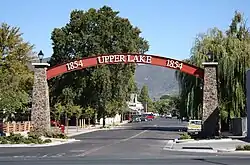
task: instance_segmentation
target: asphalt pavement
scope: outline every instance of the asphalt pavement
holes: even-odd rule
[[[174,119],[166,119],[158,118],[153,121],[134,123],[130,123],[116,129],[96,131],[76,136],[74,137],[80,141],[74,143],[51,147],[31,148],[0,148],[0,165],[4,164],[13,165],[26,165],[41,164],[54,165],[59,164],[64,165],[85,164],[89,164],[93,165],[98,164],[102,165],[125,164],[139,164],[144,165],[151,164],[162,164],[195,165],[202,164],[233,165],[240,164],[242,165],[249,164],[250,160],[250,156],[246,155],[233,155],[213,153],[177,152],[164,150],[164,147],[170,139],[176,139],[186,124]]]

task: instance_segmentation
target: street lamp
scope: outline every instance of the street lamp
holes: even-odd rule
[[[43,60],[44,55],[41,49],[39,53],[38,52],[38,57],[40,61],[41,64],[42,62],[42,58]]]
[[[213,58],[213,54],[209,51],[207,54],[208,60],[210,62],[212,62]]]
[[[202,91],[203,87],[203,82],[201,82],[200,84],[200,88]]]

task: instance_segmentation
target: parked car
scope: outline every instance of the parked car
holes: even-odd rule
[[[3,123],[0,119],[0,136],[6,136],[6,135],[3,131]]]
[[[141,121],[148,121],[146,113],[145,115],[144,113],[141,117]]]
[[[130,120],[129,122],[131,123],[134,122],[141,122],[141,118],[140,115],[133,115]]]
[[[132,118],[132,122],[141,122],[141,119],[139,115],[134,115]]]
[[[202,121],[200,120],[189,120],[187,127],[187,130],[188,134],[199,134],[200,131],[201,133],[202,125]]]
[[[148,121],[152,121],[154,119],[154,115],[152,114],[144,114],[146,115],[146,118]]]
[[[61,131],[63,134],[65,131],[65,126],[59,122],[54,120],[51,120],[51,127],[53,127],[57,126]]]
[[[166,119],[167,118],[171,119],[172,117],[172,113],[171,115],[170,113],[166,115]]]

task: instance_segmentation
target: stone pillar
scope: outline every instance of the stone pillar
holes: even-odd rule
[[[205,62],[204,64],[203,62],[204,68],[204,77],[203,96],[203,113],[202,117],[203,125],[203,135],[209,137],[218,135],[219,119],[218,99],[217,77],[217,69],[218,63],[216,62]]]
[[[250,70],[247,70],[246,75],[246,92],[247,106],[246,104],[247,112],[247,139],[250,139]]]
[[[49,65],[48,63],[31,63],[34,67],[34,83],[33,87],[32,104],[31,116],[31,120],[33,123],[33,129],[34,131],[42,134],[46,131],[50,129],[50,115],[49,96],[49,91],[48,87],[46,70]]]

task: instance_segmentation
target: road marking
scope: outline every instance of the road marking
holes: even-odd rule
[[[49,155],[47,154],[45,155],[41,156],[43,157],[47,157]]]
[[[70,152],[77,152],[77,153],[81,152],[85,152],[85,150],[70,150]]]
[[[59,153],[55,155],[50,156],[53,157],[61,157],[65,155],[67,153]]]
[[[102,148],[112,146],[112,145],[121,143],[132,139],[148,131],[149,130],[145,130],[141,132],[128,138],[120,140],[116,142],[106,145],[96,148],[92,149],[81,154],[76,155],[76,157],[80,157],[88,155],[102,149]]]
[[[148,131],[149,130],[145,130],[137,134],[126,139],[119,140],[122,142],[127,141],[136,137]]]

